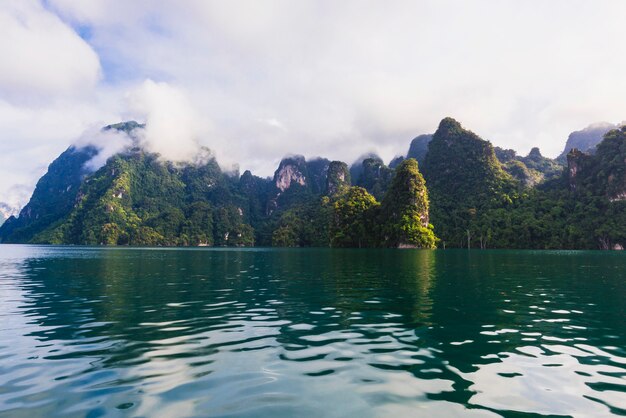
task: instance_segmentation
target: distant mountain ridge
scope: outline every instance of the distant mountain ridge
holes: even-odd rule
[[[556,159],[558,161],[562,163],[566,163],[567,155],[571,150],[576,149],[586,153],[594,153],[596,147],[602,140],[605,134],[610,131],[619,128],[625,124],[614,124],[606,122],[599,122],[590,125],[582,130],[572,132],[568,137],[566,144],[563,151]]]
[[[0,226],[7,219],[11,216],[16,212],[18,212],[18,210],[10,205],[6,203],[2,202],[0,202]]]
[[[136,140],[93,173],[86,164],[101,152],[94,146],[71,146],[53,162],[18,217],[12,216],[0,227],[0,242],[129,245],[205,245],[228,246],[270,245],[297,246],[431,246],[497,248],[620,248],[626,245],[626,219],[619,225],[626,210],[626,186],[622,174],[626,166],[625,128],[610,130],[598,145],[598,157],[578,150],[569,153],[565,165],[543,156],[536,147],[525,157],[493,146],[451,118],[443,119],[434,135],[420,135],[411,142],[406,156],[400,156],[387,166],[377,155],[365,155],[349,167],[345,163],[321,158],[309,159],[296,155],[283,158],[272,178],[261,178],[247,171],[242,174],[223,172],[207,148],[193,163],[171,163],[143,149]],[[103,127],[132,135],[145,126],[131,121]],[[403,172],[408,180],[398,180]]]

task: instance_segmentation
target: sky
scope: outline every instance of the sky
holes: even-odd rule
[[[24,205],[48,164],[71,144],[89,141],[112,147],[97,130],[105,125],[131,119],[147,123],[145,146],[173,160],[191,159],[199,144],[211,148],[224,168],[236,164],[264,177],[272,174],[284,154],[302,154],[352,162],[363,153],[375,151],[386,160],[405,153],[413,136],[434,132],[440,120],[449,115],[493,144],[525,153],[538,145],[545,156],[560,154],[569,133],[600,121],[616,123],[626,120],[626,0],[390,0],[386,1],[198,0],[1,0],[0,11],[0,202],[14,208]]]

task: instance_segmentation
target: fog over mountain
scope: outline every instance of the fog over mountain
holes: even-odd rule
[[[202,145],[210,148],[224,167],[237,163],[259,175],[270,176],[284,154],[291,153],[351,162],[364,152],[373,151],[387,163],[396,155],[406,155],[407,144],[416,136],[435,132],[441,118],[452,114],[498,146],[525,155],[535,146],[546,156],[555,157],[562,151],[569,134],[597,121],[618,122],[624,120],[626,55],[616,53],[615,39],[626,39],[626,4],[622,1],[467,1],[343,1],[203,1],[45,0],[7,0],[0,4],[0,178],[0,201],[11,207],[23,205],[50,161],[73,143],[88,138],[111,153],[126,140],[92,135],[102,126],[124,120],[146,123],[144,146],[173,160],[189,160]]]

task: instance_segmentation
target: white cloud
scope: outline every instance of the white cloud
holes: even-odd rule
[[[30,196],[20,192],[25,188],[32,192],[37,181],[46,171],[49,164],[84,132],[96,126],[101,127],[108,120],[120,118],[117,113],[104,111],[106,107],[114,109],[119,106],[112,100],[104,98],[94,98],[94,103],[85,103],[78,101],[58,101],[41,106],[29,107],[10,103],[0,99],[0,202],[12,202],[18,206],[23,206]],[[18,194],[15,185],[23,187]]]
[[[199,137],[207,134],[210,126],[208,120],[200,118],[193,106],[183,91],[163,82],[158,83],[147,79],[139,88],[129,95],[130,113],[137,115],[137,119],[146,121],[145,131],[141,133],[144,147],[151,152],[159,153],[164,159],[172,161],[191,161],[199,153]]]
[[[35,100],[51,96],[83,94],[94,87],[100,76],[100,67],[98,57],[88,44],[54,14],[44,9],[38,2],[31,0],[5,0],[0,8],[0,49],[2,56],[0,63],[0,92],[5,97],[20,102]]]
[[[113,129],[104,130],[100,127],[93,126],[85,131],[73,144],[78,147],[94,146],[99,152],[90,160],[85,163],[85,167],[91,171],[95,171],[104,165],[110,157],[127,149],[133,142],[130,136],[126,132]]]

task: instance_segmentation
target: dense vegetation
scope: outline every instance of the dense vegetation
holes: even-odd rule
[[[567,166],[541,155],[535,148],[526,156],[518,156],[515,151],[496,148],[449,117],[443,120],[434,135],[423,135],[413,139],[407,155],[397,157],[387,166],[377,155],[365,155],[349,168],[344,162],[291,156],[282,160],[273,178],[260,178],[247,171],[242,174],[223,172],[208,150],[204,148],[194,163],[174,164],[144,150],[136,144],[113,156],[95,172],[88,171],[88,162],[98,154],[96,146],[71,147],[57,158],[39,182],[30,201],[17,218],[12,216],[0,228],[0,242],[22,242],[103,245],[153,245],[390,247],[551,248],[620,248],[626,245],[626,128],[610,130],[592,154],[573,149],[567,156]],[[142,125],[131,122],[105,127],[127,132],[131,137]]]
[[[558,166],[544,157],[536,150],[519,160],[525,170],[535,170],[542,174],[542,183],[530,189],[528,183],[514,179],[505,173],[490,144],[468,131],[452,120],[444,120],[431,142],[424,169],[431,196],[431,219],[442,244],[456,247],[566,249],[622,248],[626,242],[626,183],[624,179],[626,168],[626,128],[610,131],[598,146],[594,156],[573,149],[568,155],[568,167],[557,175]],[[517,161],[514,154],[509,161]]]
[[[464,246],[466,242],[471,245],[472,236],[479,236],[479,240],[487,240],[488,224],[484,219],[487,211],[493,208],[507,208],[518,196],[518,184],[503,170],[491,144],[470,131],[464,130],[458,122],[450,118],[446,118],[441,123],[429,145],[429,150],[424,163],[424,172],[431,195],[432,203],[431,217],[444,246]]]

